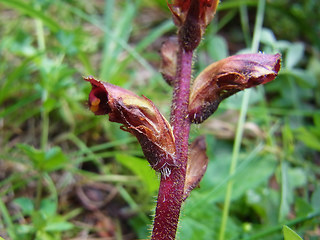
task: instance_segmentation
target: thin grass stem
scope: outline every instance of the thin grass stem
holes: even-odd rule
[[[231,176],[235,173],[239,156],[244,127],[248,106],[250,95],[250,91],[246,91],[246,92],[243,96],[240,114],[238,122],[233,150],[231,163],[229,172],[229,176]],[[219,240],[224,240],[225,238],[225,234],[228,216],[230,207],[232,192],[234,182],[233,178],[228,181],[227,188],[225,198],[221,225],[219,235]]]
[[[48,111],[46,110],[44,105],[48,98],[48,93],[46,89],[43,90],[41,101],[42,99],[42,110],[41,114],[42,122],[41,120],[42,130],[41,135],[40,144],[42,151],[46,151],[48,143],[49,129],[49,118]],[[43,25],[42,21],[36,18],[35,22],[37,41],[39,51],[44,52],[46,49],[45,39]],[[39,210],[40,206],[43,189],[43,173],[39,171],[39,175],[37,181],[36,193],[35,206],[35,210]],[[37,10],[41,10],[39,5]]]
[[[36,31],[37,41],[38,49],[41,51],[45,51],[46,47],[44,33],[43,25],[42,20],[38,19],[35,19]]]
[[[239,157],[243,133],[249,102],[250,95],[251,89],[244,91],[240,113],[239,119],[238,121],[236,133],[235,140],[233,148],[231,163],[229,173],[230,177],[236,172],[237,164]],[[252,42],[251,51],[253,52],[257,52],[259,47],[260,38],[264,15],[265,5],[265,0],[259,0],[258,5],[256,21],[254,30],[254,34]],[[231,200],[234,181],[231,179],[228,183],[225,198],[220,229],[219,236],[219,240],[225,240],[225,235],[229,213]]]
[[[35,210],[39,210],[40,208],[41,200],[43,189],[43,184],[42,180],[43,178],[43,174],[41,173],[40,172],[37,180],[36,194],[35,203]]]
[[[244,41],[245,39],[246,46],[250,46],[250,28],[249,24],[248,9],[246,5],[245,4],[241,4],[240,7],[240,17],[242,30],[244,37]]]
[[[41,124],[42,128],[41,137],[41,144],[40,142],[41,148],[44,152],[45,151],[47,147],[49,131],[49,118],[48,113],[45,108],[44,105],[41,114],[42,121]],[[43,99],[43,105],[46,100]]]

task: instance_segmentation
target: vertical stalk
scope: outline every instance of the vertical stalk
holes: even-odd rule
[[[40,145],[42,150],[45,150],[47,145],[48,138],[49,118],[48,113],[44,107],[43,105],[42,109],[41,113],[42,123],[42,127],[41,140]],[[39,51],[43,51],[43,53],[46,49],[45,39],[43,25],[42,21],[36,18],[35,22],[37,41],[37,43]],[[45,89],[42,93],[42,104],[44,104],[48,97],[47,89]],[[41,10],[41,6],[36,6],[37,10]]]
[[[243,97],[242,102],[240,114],[238,122],[233,150],[232,158],[229,172],[229,176],[231,176],[235,173],[238,160],[243,133],[243,132],[246,116],[250,94],[250,91],[246,91],[246,92]],[[228,182],[226,192],[223,211],[220,229],[219,236],[219,240],[224,240],[225,238],[225,233],[230,206],[234,180],[231,178]]]
[[[46,47],[45,40],[43,24],[41,20],[39,19],[35,19],[36,30],[37,42],[38,48],[40,51],[44,51]],[[36,6],[37,11],[38,10],[41,10],[40,6]]]
[[[240,17],[242,30],[244,37],[244,41],[245,39],[246,46],[250,46],[250,40],[251,42],[250,35],[248,11],[247,6],[243,3],[241,3],[240,8]]]
[[[104,34],[103,57],[102,59],[100,76],[103,80],[104,78],[108,79],[109,78],[110,68],[110,52],[111,52],[110,48],[114,41],[114,39],[110,39],[110,37],[106,31]],[[115,10],[115,1],[113,0],[105,0],[104,17],[103,21],[104,25],[104,26],[108,31],[111,29],[111,25],[113,17],[113,14]]]
[[[41,141],[40,145],[42,150],[45,151],[47,147],[48,143],[49,127],[49,115],[47,110],[43,105],[42,107],[41,116],[42,124]],[[47,100],[47,90],[42,90],[44,91],[42,94],[42,103],[44,106],[44,104]]]
[[[48,97],[47,89],[44,89],[42,93],[42,109],[41,113],[42,125],[42,129],[40,142],[40,146],[43,151],[45,151],[47,147],[49,128],[49,120],[48,111],[45,109],[44,104],[47,101]],[[35,22],[37,41],[39,51],[43,51],[44,52],[46,48],[44,30],[43,24],[41,20],[37,19],[36,18]],[[37,181],[36,195],[35,204],[35,208],[37,211],[40,207],[40,205],[43,189],[43,173],[39,171],[39,175]],[[42,10],[40,6],[36,6],[38,10]]]
[[[244,124],[245,122],[250,96],[250,89],[244,91],[239,119],[238,122],[233,150],[231,163],[229,173],[230,177],[235,173],[238,160],[242,140]],[[251,51],[253,52],[257,52],[259,47],[261,29],[262,29],[264,15],[265,5],[265,0],[259,0],[258,5],[257,14],[255,23],[254,34],[252,42]],[[225,240],[225,233],[230,206],[233,187],[234,182],[233,179],[230,179],[227,186],[225,198],[223,211],[220,229],[219,236],[219,240]]]
[[[43,173],[41,172],[37,173],[39,174],[37,181],[36,194],[35,205],[35,209],[38,210],[40,209],[41,200],[43,189],[43,184],[42,179],[43,181]]]
[[[159,191],[153,231],[151,240],[164,240],[175,239],[176,232],[180,213],[183,195],[188,155],[188,141],[190,129],[190,122],[187,117],[188,113],[188,108],[190,88],[190,82],[191,76],[193,51],[186,51],[181,46],[179,54],[176,82],[174,88],[171,113],[171,126],[172,124],[175,139],[176,149],[176,160],[177,166],[171,168],[171,173],[167,175],[162,174]]]

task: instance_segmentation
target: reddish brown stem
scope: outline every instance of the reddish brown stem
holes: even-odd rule
[[[180,211],[183,200],[184,186],[188,156],[188,142],[190,127],[190,122],[188,116],[188,108],[190,89],[190,85],[193,51],[187,51],[182,48],[180,48],[176,81],[173,94],[171,118],[171,126],[172,124],[175,139],[176,149],[176,159],[177,167],[170,167],[171,173],[169,174],[162,174],[159,191],[153,231],[151,240],[170,240],[175,239],[176,232],[179,219]]]

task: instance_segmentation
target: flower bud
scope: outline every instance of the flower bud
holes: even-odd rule
[[[207,26],[211,21],[214,16],[219,0],[173,0],[172,4],[168,4],[169,8],[172,11],[174,23],[178,26],[179,30],[179,36],[181,43],[185,50],[192,50],[196,48],[201,40]]]
[[[185,200],[190,194],[190,193],[194,188],[198,186],[207,168],[208,162],[208,158],[206,154],[206,147],[205,138],[202,136],[194,140],[190,147],[189,159],[188,160],[186,173],[186,177],[184,189],[184,195],[183,199]]]
[[[177,38],[171,37],[166,40],[162,45],[160,50],[160,54],[162,59],[160,70],[160,73],[161,71],[163,77],[170,86],[174,86],[175,79],[176,75],[177,62],[177,58],[179,47]]]
[[[123,124],[121,127],[122,130],[127,131],[134,135],[138,140],[141,146],[145,156],[149,162],[152,168],[158,171],[169,165],[175,165],[175,143],[173,133],[170,125],[150,100],[145,97],[140,97],[130,91],[108,83],[97,80],[92,77],[88,77],[84,79],[90,82],[92,86],[88,101],[90,109],[94,114],[99,115],[108,114],[110,122],[115,122]]]
[[[200,123],[207,119],[210,115],[214,113],[222,100],[242,90],[272,81],[277,75],[280,69],[281,55],[276,53],[275,55],[258,53],[259,54],[249,54],[235,55],[216,62],[205,68],[195,80],[191,90],[189,102],[189,113],[190,121],[196,123]]]

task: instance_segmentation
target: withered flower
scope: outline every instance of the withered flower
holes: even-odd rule
[[[132,133],[138,140],[141,146],[145,156],[149,162],[152,168],[158,171],[165,171],[167,165],[175,165],[175,143],[174,138],[170,124],[167,121],[150,100],[145,97],[140,97],[130,91],[114,85],[94,79],[93,77],[88,77],[84,79],[92,84],[92,89],[89,95],[89,107],[92,112],[97,115],[109,114],[109,120],[115,122],[123,124],[121,127],[122,130]]]
[[[189,112],[190,120],[195,123],[200,123],[207,119],[212,114],[213,114],[222,100],[242,90],[272,81],[277,75],[280,69],[281,55],[276,53],[275,55],[258,53],[259,54],[249,54],[235,55],[216,62],[205,68],[195,80],[192,87],[190,95]]]
[[[172,3],[168,3],[168,6],[172,13],[174,22],[179,29],[179,34],[181,42],[186,50],[192,50],[196,48],[201,40],[207,26],[210,23],[214,16],[219,0],[173,0]]]
[[[203,136],[199,136],[201,137],[196,138],[192,144],[191,143],[190,149],[187,167],[186,173],[186,177],[184,189],[184,194],[183,198],[184,200],[189,196],[191,191],[196,187],[198,186],[203,176],[206,171],[208,163],[208,158],[206,154],[206,146],[205,139]]]

